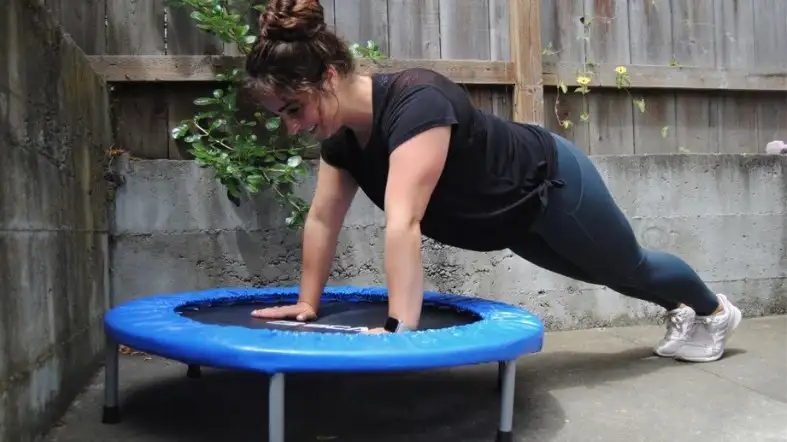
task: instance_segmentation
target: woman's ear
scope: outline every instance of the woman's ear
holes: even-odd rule
[[[333,65],[329,65],[324,74],[323,79],[324,85],[326,89],[331,90],[335,90],[337,86],[339,78],[338,73],[336,69]]]

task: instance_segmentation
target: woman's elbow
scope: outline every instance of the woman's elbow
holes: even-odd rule
[[[421,235],[420,228],[421,218],[414,215],[399,215],[397,216],[390,216],[386,217],[386,231],[388,235],[398,237],[414,235]]]

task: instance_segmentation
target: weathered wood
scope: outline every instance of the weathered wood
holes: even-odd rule
[[[387,0],[335,0],[336,11],[342,11],[335,15],[335,27],[337,34],[349,42],[363,44],[370,40],[376,43],[384,55],[390,54],[389,43],[389,20]]]
[[[754,8],[754,45],[755,49],[754,62],[758,66],[775,69],[782,68],[787,68],[787,0],[756,0]]]
[[[243,67],[244,58],[231,56],[96,56],[89,57],[93,66],[108,82],[159,82],[214,81],[217,73],[236,67]],[[402,60],[385,59],[377,63],[364,59],[359,61],[359,72],[365,73],[376,72],[390,72],[408,68],[419,67],[433,69],[444,74],[460,83],[489,85],[500,84],[513,85],[513,70],[510,62],[501,61],[467,60],[432,60],[428,59]]]
[[[106,47],[105,22],[106,5],[104,0],[45,0],[44,2],[50,9],[62,26],[64,30],[87,55],[104,54]]]
[[[627,67],[632,89],[642,88],[646,89],[729,90],[745,90],[754,91],[758,90],[781,91],[787,90],[787,70],[770,69],[766,70],[720,69],[696,67],[676,67],[660,65],[631,65],[621,64]],[[577,86],[576,74],[583,69],[583,65],[565,64],[544,64],[544,85],[556,85],[561,80],[569,86]],[[599,64],[592,67],[594,87],[615,87],[616,71],[617,64]]]
[[[753,98],[747,93],[734,92],[736,93],[728,93],[718,97],[720,117],[720,153],[746,153],[762,151],[758,144],[757,131],[757,100]]]
[[[112,114],[117,148],[130,152],[136,157],[153,159],[168,158],[168,143],[166,94],[164,85],[150,85],[150,87],[134,88],[130,94],[123,88],[116,88],[113,93]],[[119,54],[126,57],[145,56],[162,56],[165,52],[164,28],[165,24],[165,11],[163,2],[146,0],[107,0],[107,54]]]
[[[489,0],[439,0],[441,55],[442,59],[461,59],[488,60],[490,56],[489,23]]]
[[[706,153],[718,153],[720,144],[719,102],[721,95],[716,93],[701,91],[683,91],[676,95],[676,114],[677,124],[675,130],[677,152]]]
[[[510,53],[509,8],[508,6],[509,0],[489,0],[489,12],[490,60],[503,61],[511,61]],[[506,118],[513,118],[512,100],[513,96],[513,86],[499,86],[492,89],[492,111],[495,115],[502,116]]]
[[[514,120],[527,123],[544,124],[544,111],[541,34],[540,25],[540,0],[511,0],[509,4],[510,52],[515,75],[514,96]]]
[[[761,153],[768,142],[776,140],[782,140],[787,141],[787,93],[760,93],[751,99],[756,100],[757,112],[757,147]]]
[[[674,65],[704,68],[714,68],[717,62],[716,45],[716,29],[720,27],[716,22],[715,3],[721,3],[715,0],[694,0],[690,2],[672,2],[672,34]],[[676,147],[678,152],[707,153],[719,152],[720,138],[719,113],[719,95],[711,93],[697,93],[686,91],[680,91],[675,98],[676,119],[675,130],[670,132],[676,136]]]
[[[584,102],[578,94],[563,94],[556,85],[566,76],[564,74],[559,80],[554,71],[556,66],[566,63],[575,68],[565,80],[571,83],[576,75],[576,69],[586,62],[586,41],[583,37],[585,28],[582,22],[584,15],[584,1],[541,0],[541,29],[543,52],[543,59],[545,110],[545,124],[553,130],[570,140],[587,152],[590,144],[588,124],[579,121],[583,110]],[[560,125],[564,121],[575,123],[567,128]]]
[[[630,55],[632,64],[669,65],[673,56],[673,40],[672,36],[673,18],[670,2],[659,0],[631,0],[628,5],[629,9],[629,23],[631,36]],[[676,118],[675,93],[671,90],[635,90],[631,99],[644,100],[645,113],[635,106],[633,113],[634,140],[633,153],[669,153],[677,150],[675,135]]]
[[[232,56],[186,56],[109,55],[105,56],[88,56],[93,66],[108,82],[169,82],[214,81],[217,73],[226,69],[243,66],[243,58]],[[632,89],[682,89],[787,91],[787,70],[777,70],[754,72],[741,70],[649,65],[627,65]],[[359,71],[363,73],[395,71],[415,67],[422,67],[436,70],[460,83],[486,85],[514,85],[513,63],[507,61],[465,60],[397,60],[389,59],[377,63],[366,60],[359,60]],[[556,86],[562,82],[568,86],[577,86],[576,75],[586,67],[581,64],[565,63],[559,64],[543,63],[543,86]],[[593,73],[593,88],[615,88],[615,64],[602,64],[590,67]]]
[[[193,54],[208,55],[235,55],[238,51],[235,45],[226,44],[217,36],[209,33],[197,27],[197,22],[189,16],[193,9],[185,5],[184,6],[167,7],[168,16],[167,29],[167,53],[173,55],[189,55]],[[185,119],[191,118],[197,111],[197,107],[193,102],[195,98],[208,95],[205,87],[201,85],[193,88],[173,87],[168,89],[166,95],[168,110],[167,126],[168,134]],[[181,139],[177,140],[170,136],[168,140],[168,159],[189,159],[194,158],[188,150],[189,145]]]
[[[625,93],[610,93],[597,91],[588,95],[588,105],[589,151],[593,154],[632,154],[634,149],[634,114],[635,110],[630,97]],[[588,25],[587,63],[617,65],[628,65],[631,61],[629,40],[628,7],[628,0],[585,0],[585,21]],[[600,71],[604,74],[611,73],[613,84],[615,71],[608,68]]]
[[[389,31],[389,56],[393,58],[424,59],[439,59],[441,56],[439,19],[439,5],[438,0],[413,1],[409,0],[389,0],[388,9],[390,17],[395,17],[395,20],[390,20]]]

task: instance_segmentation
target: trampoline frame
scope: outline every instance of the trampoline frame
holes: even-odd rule
[[[514,439],[512,434],[514,406],[516,365],[517,359],[498,362],[498,373],[497,386],[500,392],[500,400],[499,423],[495,442],[510,442]],[[102,424],[115,424],[120,422],[119,395],[119,345],[112,337],[107,337],[106,345],[105,368],[104,403],[102,418]],[[268,442],[285,442],[285,372],[270,373],[268,389]],[[188,364],[187,374],[188,378],[199,378],[201,374],[201,366]]]
[[[426,292],[423,300],[438,299],[452,303],[478,304],[480,310],[469,309],[475,313],[480,313],[483,318],[501,322],[499,327],[508,335],[505,342],[509,345],[514,336],[520,321],[540,331],[535,342],[521,342],[500,352],[489,354],[475,361],[454,357],[451,364],[432,364],[432,368],[494,362],[498,362],[497,388],[500,393],[499,421],[496,438],[496,442],[511,442],[512,438],[515,386],[516,362],[523,355],[540,351],[543,340],[543,324],[529,312],[518,310],[512,306],[489,300]],[[119,392],[119,372],[120,344],[129,339],[134,343],[134,335],[124,334],[123,328],[117,329],[119,321],[125,327],[144,329],[147,324],[121,320],[116,312],[113,320],[105,319],[106,339],[104,402],[102,422],[106,424],[120,423]],[[264,369],[260,366],[248,367],[253,371],[261,371],[269,376],[268,394],[269,410],[269,442],[285,442],[285,376],[288,371],[299,372],[298,368],[279,363]],[[135,311],[132,315],[145,317],[150,312],[157,324],[163,319],[161,309],[178,308],[170,299],[180,300],[196,298],[205,299],[205,292],[195,294],[182,293],[173,297],[149,297],[140,304],[122,306],[121,312]],[[148,348],[137,348],[168,359],[177,360],[188,366],[187,378],[201,378],[201,366],[214,366],[215,360],[194,358],[179,359],[175,354],[160,353],[150,347],[151,342],[144,342]],[[340,292],[353,293],[364,293],[380,296],[382,290],[354,287],[326,287],[326,294],[333,296]],[[394,371],[409,371],[426,368],[431,364],[419,366],[399,366]],[[297,295],[297,288],[278,289],[290,295]],[[403,336],[395,339],[418,339],[419,332],[406,332],[406,334],[415,333],[412,337]],[[458,327],[466,329],[491,327],[479,324]],[[498,304],[493,309],[502,308],[500,315],[488,310],[492,304]],[[340,371],[335,365],[330,369],[320,369],[312,371]],[[144,332],[148,334],[162,332],[154,329]],[[155,305],[155,312],[149,311],[149,304]],[[245,369],[237,367],[216,367],[220,368]],[[185,323],[178,321],[178,327],[183,327]],[[310,334],[314,332],[294,332]],[[239,296],[237,292],[231,296]]]

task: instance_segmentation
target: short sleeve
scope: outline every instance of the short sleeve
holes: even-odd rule
[[[391,102],[388,109],[383,115],[381,121],[381,131],[386,140],[389,154],[402,144],[421,132],[441,126],[458,124],[458,119],[453,104],[443,92],[433,85],[415,85],[403,89]]]

